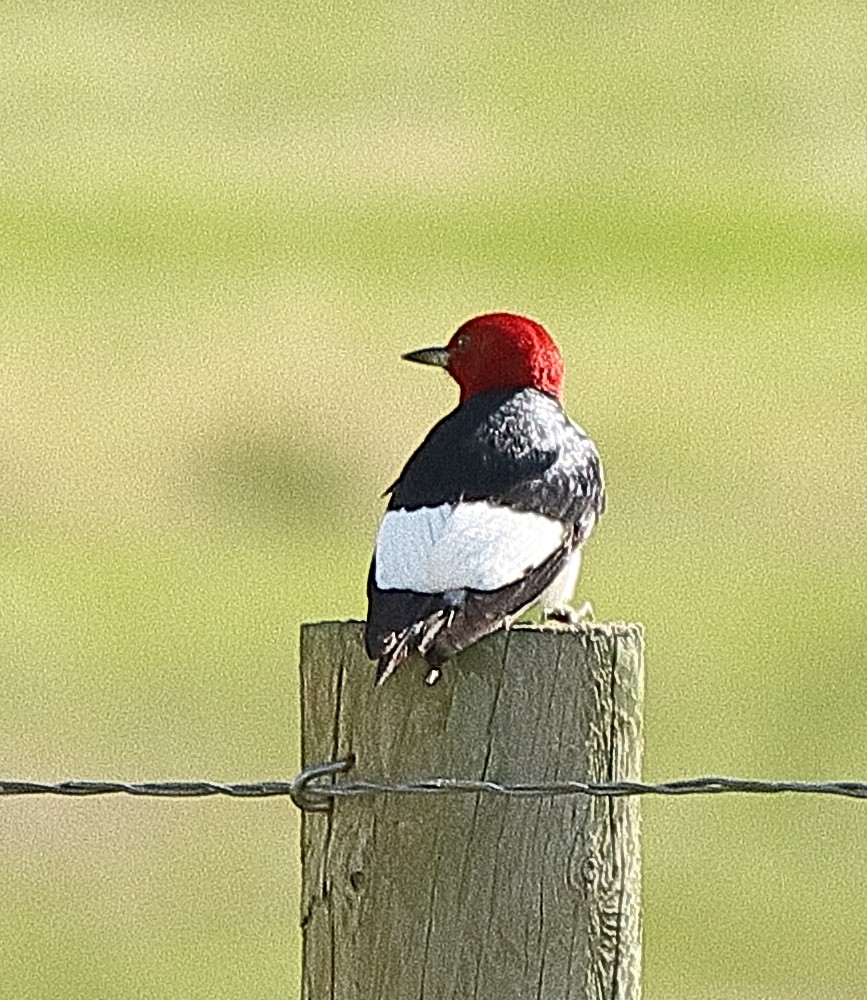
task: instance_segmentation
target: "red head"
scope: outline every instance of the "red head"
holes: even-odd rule
[[[562,391],[563,375],[563,362],[558,348],[542,326],[530,319],[510,313],[490,313],[470,319],[458,329],[444,348],[433,348],[404,355],[405,359],[444,367],[460,386],[462,402],[477,393],[495,389],[532,387],[559,397]]]

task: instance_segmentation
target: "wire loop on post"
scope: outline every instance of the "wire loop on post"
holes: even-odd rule
[[[355,762],[352,757],[327,763],[309,765],[300,772],[291,783],[290,796],[296,807],[305,812],[329,811],[334,797],[331,786],[318,786],[312,783],[320,779],[349,771]]]

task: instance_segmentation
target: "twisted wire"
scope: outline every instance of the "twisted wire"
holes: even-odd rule
[[[584,795],[600,797],[655,796],[679,796],[699,794],[793,794],[826,795],[867,800],[867,782],[849,780],[823,781],[749,779],[718,776],[706,776],[651,783],[639,781],[588,782],[572,781],[499,783],[487,780],[435,777],[399,780],[368,778],[333,780],[353,767],[352,758],[307,766],[292,781],[268,781],[237,783],[221,783],[209,781],[172,781],[137,783],[109,781],[70,780],[53,783],[7,780],[0,780],[0,796],[29,795],[90,796],[108,794],[122,794],[139,797],[190,798],[216,795],[251,799],[289,796],[298,808],[307,811],[326,811],[335,800],[357,796],[423,794],[486,794],[516,798],[553,797]]]

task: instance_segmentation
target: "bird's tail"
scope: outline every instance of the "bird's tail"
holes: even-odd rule
[[[416,652],[425,657],[433,669],[447,657],[443,655],[436,655],[430,648],[440,631],[450,625],[455,613],[453,609],[440,609],[423,620],[412,624],[399,632],[389,634],[384,641],[382,650],[378,658],[375,683],[378,688],[389,678],[406,658]],[[428,674],[428,683],[435,683],[439,676],[439,671],[432,669]]]

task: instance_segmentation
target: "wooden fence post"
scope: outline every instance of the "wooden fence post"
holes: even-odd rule
[[[302,833],[303,998],[309,1000],[638,1000],[640,993],[641,910],[637,799],[582,796],[516,799],[486,794],[445,793],[354,797],[336,801],[329,812],[304,813]],[[410,779],[442,776],[514,783],[640,779],[643,654],[640,625],[591,623],[571,628],[521,626],[490,636],[445,666],[443,679],[430,689],[423,684],[423,665],[410,660],[380,689],[373,688],[373,666],[363,654],[360,622],[326,622],[302,626],[302,760],[304,766],[354,755],[357,764],[348,778]]]

